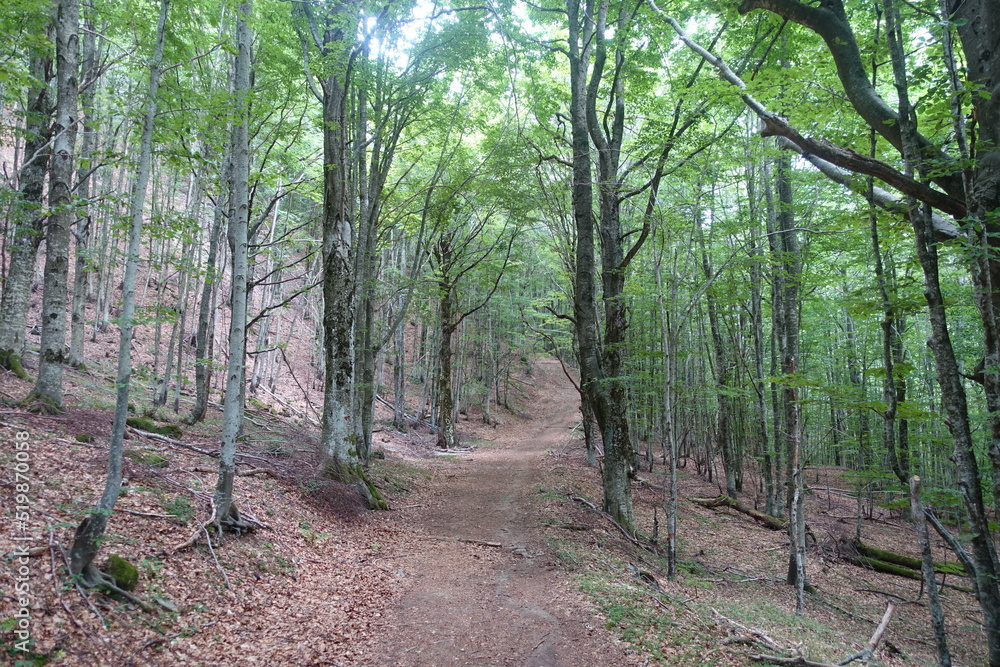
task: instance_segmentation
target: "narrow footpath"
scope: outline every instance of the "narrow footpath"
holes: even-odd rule
[[[445,480],[413,500],[418,506],[394,512],[393,520],[404,529],[404,553],[387,554],[406,589],[388,611],[372,645],[364,648],[366,664],[402,666],[463,665],[517,665],[547,667],[636,664],[636,656],[621,649],[557,563],[546,542],[538,494],[544,489],[547,451],[565,446],[579,417],[577,392],[564,376],[557,360],[539,361],[533,376],[535,399],[527,408],[531,420],[497,430],[496,441],[481,445],[472,455],[463,455],[434,472]]]

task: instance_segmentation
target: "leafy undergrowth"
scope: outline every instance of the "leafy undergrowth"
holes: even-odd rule
[[[674,580],[667,579],[664,546],[651,542],[655,526],[663,527],[661,472],[639,474],[646,481],[634,487],[636,523],[644,531],[643,548],[624,537],[607,518],[575,498],[599,505],[600,491],[594,471],[586,468],[578,443],[550,453],[548,484],[535,495],[548,527],[550,550],[602,613],[606,626],[657,665],[763,665],[752,657],[761,654],[789,657],[799,650],[807,659],[835,664],[862,649],[876,628],[889,600],[918,600],[898,607],[871,665],[937,665],[927,609],[918,582],[884,575],[845,563],[830,546],[855,528],[842,518],[851,512],[818,490],[807,501],[808,520],[817,540],[808,553],[808,578],[818,591],[807,595],[804,616],[796,617],[794,590],[783,582],[787,567],[787,535],[758,526],[750,518],[728,509],[710,510],[683,499],[718,496],[718,488],[688,471],[680,475],[679,572]],[[959,665],[983,664],[985,657],[978,607],[972,595],[949,589],[942,592],[953,660]],[[863,522],[863,539],[898,552],[915,554],[916,540],[912,528],[902,520],[885,517]],[[830,472],[824,482],[838,483],[836,471]],[[935,555],[944,558],[946,551],[939,543]],[[965,584],[967,580],[951,578],[949,582]]]

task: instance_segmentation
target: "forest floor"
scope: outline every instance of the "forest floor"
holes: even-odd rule
[[[153,607],[147,613],[67,582],[61,547],[69,547],[73,529],[102,489],[112,405],[110,371],[69,372],[69,412],[57,417],[32,416],[15,407],[0,408],[0,436],[4,443],[0,555],[24,545],[34,548],[26,570],[32,598],[30,655],[15,651],[17,558],[0,563],[0,665],[31,657],[29,664],[124,665],[748,665],[754,653],[776,653],[798,646],[809,659],[837,662],[865,645],[890,599],[916,600],[920,583],[858,568],[839,558],[836,544],[854,535],[855,501],[846,496],[852,487],[836,468],[809,468],[808,519],[816,541],[809,553],[809,580],[820,592],[807,598],[805,616],[794,616],[795,594],[784,582],[788,538],[728,509],[712,510],[688,501],[720,493],[689,465],[681,470],[680,575],[668,582],[660,557],[630,541],[601,513],[599,471],[587,467],[578,431],[577,395],[556,361],[540,360],[523,376],[521,407],[492,428],[474,417],[461,422],[462,449],[442,455],[433,436],[417,424],[405,434],[381,426],[373,441],[386,458],[372,461],[372,476],[389,498],[391,512],[369,513],[358,506],[348,490],[313,474],[317,427],[304,415],[295,416],[276,403],[250,409],[236,493],[244,514],[262,524],[254,533],[213,545],[203,539],[201,525],[214,484],[219,414],[169,440],[129,432],[126,483],[100,556],[116,553],[140,566],[138,596]],[[899,607],[873,663],[890,666],[935,664],[927,611],[922,599]],[[975,599],[949,587],[943,594],[953,654],[958,665],[981,665],[985,653]],[[22,429],[30,434],[28,542],[17,542],[10,510],[15,494],[13,442]],[[913,555],[916,542],[910,525],[878,508],[862,525],[865,542]],[[636,522],[648,534],[662,522],[662,471],[659,467],[635,483]],[[6,375],[0,378],[0,398],[23,397],[31,386]]]

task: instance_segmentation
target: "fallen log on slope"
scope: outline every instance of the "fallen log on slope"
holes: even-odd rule
[[[856,556],[844,555],[846,561],[856,566],[876,571],[884,574],[888,574],[922,582],[922,576],[920,572],[911,569],[904,566],[865,556]],[[973,592],[971,588],[940,582],[939,585],[953,589],[962,592],[971,593]]]
[[[708,508],[729,507],[752,518],[759,523],[772,530],[779,531],[787,529],[787,521],[771,516],[744,504],[740,501],[724,495],[714,498],[690,498],[689,500],[694,503]]]
[[[919,572],[921,567],[921,559],[879,549],[858,541],[855,546],[861,556],[904,567]],[[965,569],[960,563],[946,562],[934,562],[934,571],[941,574],[950,574],[960,576],[968,576]]]

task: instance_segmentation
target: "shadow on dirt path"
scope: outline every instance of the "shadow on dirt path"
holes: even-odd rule
[[[482,446],[472,455],[450,462],[437,474],[445,478],[418,499],[419,506],[399,511],[391,520],[403,528],[402,542],[396,548],[406,552],[384,556],[395,560],[396,573],[407,588],[387,613],[374,644],[364,650],[367,665],[522,665],[540,667],[635,664],[636,656],[621,649],[557,564],[547,548],[537,494],[544,484],[546,451],[565,446],[579,417],[577,392],[564,376],[557,361],[544,359],[535,366],[535,399],[528,408],[532,419],[497,431],[496,441]]]

